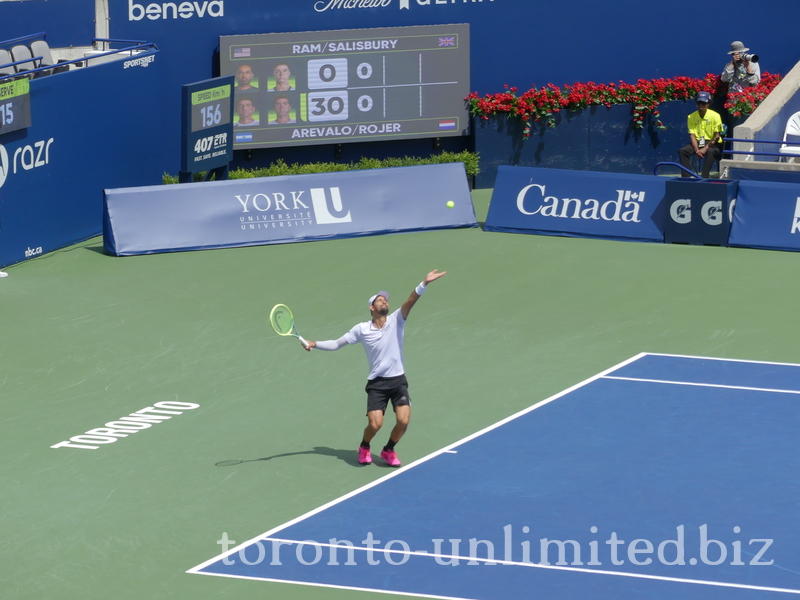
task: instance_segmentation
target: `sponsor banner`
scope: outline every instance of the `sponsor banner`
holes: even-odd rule
[[[711,180],[687,178],[676,178],[666,182],[665,207],[666,212],[665,233],[665,243],[676,243],[702,244],[723,246],[727,244],[735,205],[738,182],[727,180]]]
[[[796,171],[778,171],[766,169],[752,168],[732,168],[729,169],[728,177],[733,180],[747,181],[765,181],[800,184],[800,172]]]
[[[566,170],[500,166],[484,230],[494,231],[662,242],[664,225],[663,202],[665,191],[665,179],[657,176],[635,175]]]
[[[784,183],[748,181],[740,181],[739,185],[735,211],[729,239],[729,245],[758,248],[800,251],[800,185]]]
[[[340,238],[445,228],[476,227],[477,223],[463,164],[448,164],[278,177],[106,190],[104,208],[104,244],[107,251],[118,256],[175,251],[247,246]]]

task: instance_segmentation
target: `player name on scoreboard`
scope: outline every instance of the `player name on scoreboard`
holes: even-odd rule
[[[319,43],[315,44],[292,45],[292,54],[320,54],[324,52],[348,52],[378,50],[388,50],[396,48],[398,42],[397,38],[392,40],[366,40],[354,42],[331,42],[325,45]]]
[[[384,139],[404,139],[468,134],[469,117],[464,99],[469,94],[469,28],[467,24],[235,36],[221,37],[221,72],[235,76],[234,101],[234,148],[270,147]]]

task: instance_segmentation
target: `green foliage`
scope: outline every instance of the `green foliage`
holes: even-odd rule
[[[468,151],[463,151],[458,153],[445,152],[425,158],[417,157],[396,157],[384,159],[362,158],[356,163],[327,163],[287,164],[284,160],[280,159],[266,168],[252,169],[237,169],[229,172],[229,179],[241,179],[330,172],[384,168],[459,162],[463,163],[468,176],[476,176],[479,171],[479,154]],[[178,177],[164,172],[163,179],[163,184],[173,184],[178,183]],[[199,173],[194,176],[194,181],[201,181],[205,173]]]

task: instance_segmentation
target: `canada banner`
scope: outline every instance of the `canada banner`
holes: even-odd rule
[[[500,166],[484,230],[490,231],[659,242],[664,241],[664,214],[665,178],[653,176],[537,168]]]
[[[449,228],[478,227],[463,164],[446,164],[195,183],[106,190],[104,205],[104,247],[108,253],[119,256],[177,251],[273,244]]]

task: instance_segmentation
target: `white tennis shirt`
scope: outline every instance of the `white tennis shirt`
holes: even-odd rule
[[[374,326],[371,320],[357,324],[343,336],[337,340],[318,342],[316,347],[321,350],[335,351],[347,344],[361,343],[364,348],[370,368],[369,381],[378,377],[392,377],[404,374],[403,345],[405,322],[401,314],[402,310],[398,309],[388,316],[383,327],[379,329]]]

